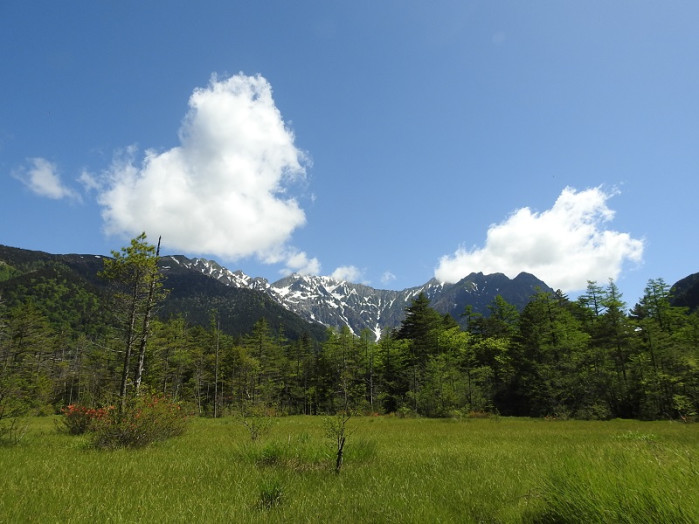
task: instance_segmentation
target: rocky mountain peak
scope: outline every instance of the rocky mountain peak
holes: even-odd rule
[[[366,285],[337,280],[328,276],[290,275],[270,284],[266,279],[250,277],[241,271],[231,271],[210,260],[173,256],[163,258],[164,265],[173,263],[204,274],[228,286],[251,289],[264,292],[284,307],[309,321],[318,322],[333,328],[347,326],[356,335],[368,329],[377,339],[383,330],[397,328],[404,318],[405,310],[420,293],[424,293],[438,312],[451,314],[459,322],[466,305],[471,305],[476,312],[487,314],[487,307],[499,293],[504,299],[521,309],[538,289],[551,290],[547,285],[532,275],[523,272],[512,280],[502,273],[488,274],[472,273],[457,283],[443,283],[433,278],[422,285],[398,291],[376,289]]]

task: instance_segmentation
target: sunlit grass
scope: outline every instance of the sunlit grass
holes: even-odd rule
[[[6,522],[134,522],[269,522],[352,521],[369,522],[694,522],[699,520],[699,425],[659,422],[614,421],[610,422],[553,422],[519,419],[438,420],[373,417],[350,419],[343,472],[334,475],[334,444],[325,436],[322,418],[290,417],[276,420],[268,435],[254,442],[241,422],[232,418],[214,420],[194,419],[186,435],[140,450],[97,451],[89,447],[84,437],[57,433],[52,418],[33,418],[29,432],[19,445],[0,448],[0,514]]]

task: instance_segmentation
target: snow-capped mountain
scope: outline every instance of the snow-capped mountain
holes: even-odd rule
[[[162,257],[160,263],[161,267],[166,270],[175,267],[197,271],[218,281],[230,287],[245,288],[260,291],[267,291],[269,287],[269,282],[265,279],[257,277],[251,277],[240,271],[231,271],[214,261],[198,258],[190,259],[180,255]]]
[[[332,327],[348,326],[353,333],[357,334],[366,329],[374,333],[375,338],[379,337],[383,329],[397,327],[403,319],[405,309],[413,298],[423,291],[429,296],[434,294],[434,289],[442,286],[435,281],[418,288],[403,291],[379,290],[364,285],[335,280],[326,276],[313,276],[291,275],[272,284],[269,292],[283,305],[306,319],[313,320]]]
[[[215,262],[199,258],[190,259],[180,255],[163,257],[160,262],[164,270],[175,267],[197,271],[230,287],[251,289],[268,295],[282,306],[307,320],[338,328],[346,325],[355,335],[369,329],[377,339],[383,330],[398,327],[405,316],[405,310],[420,293],[424,293],[438,312],[450,314],[459,322],[466,305],[471,305],[474,312],[488,313],[487,307],[498,293],[510,303],[521,309],[538,289],[551,290],[547,285],[532,275],[523,272],[512,280],[503,274],[484,275],[474,272],[456,284],[445,284],[432,279],[423,285],[398,291],[377,289],[364,285],[340,281],[324,276],[292,275],[270,284],[265,278],[251,277],[240,271],[231,271]]]

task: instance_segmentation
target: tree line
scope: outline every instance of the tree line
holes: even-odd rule
[[[212,310],[208,327],[189,325],[185,316],[157,319],[155,313],[165,294],[157,264],[158,251],[142,234],[106,262],[100,277],[109,283],[106,296],[82,288],[60,276],[26,286],[26,296],[11,307],[0,301],[0,419],[24,413],[52,413],[69,404],[102,405],[125,399],[145,388],[191,406],[199,415],[216,416],[258,408],[282,414],[325,414],[349,410],[368,413],[397,413],[436,417],[465,415],[472,412],[519,416],[600,419],[616,417],[650,419],[693,417],[699,408],[699,315],[671,305],[671,288],[661,279],[649,280],[642,299],[629,310],[613,280],[604,285],[589,281],[586,292],[573,301],[560,292],[537,292],[521,312],[498,295],[490,305],[487,316],[464,310],[465,329],[453,317],[436,312],[425,295],[416,296],[399,328],[384,332],[377,342],[368,330],[355,336],[348,328],[328,329],[326,339],[318,342],[307,335],[291,341],[261,318],[248,334],[236,338],[223,332],[219,315]]]

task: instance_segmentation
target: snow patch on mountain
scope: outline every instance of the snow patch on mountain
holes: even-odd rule
[[[211,260],[199,258],[190,259],[178,255],[161,258],[162,267],[171,262],[189,269],[200,272],[228,286],[256,290],[267,294],[284,307],[309,321],[319,322],[335,329],[346,325],[355,336],[367,329],[377,340],[385,330],[399,327],[405,315],[405,310],[420,293],[424,293],[439,312],[452,314],[456,320],[460,320],[466,303],[473,304],[474,311],[487,313],[487,304],[491,303],[497,293],[502,293],[504,298],[519,307],[524,305],[507,297],[505,288],[512,288],[510,297],[527,297],[534,293],[536,288],[549,289],[546,285],[531,275],[526,275],[516,287],[514,292],[514,282],[502,274],[486,275],[473,273],[456,284],[446,284],[433,279],[423,285],[399,291],[374,289],[368,286],[334,279],[328,276],[290,275],[270,284],[265,278],[248,276],[240,270],[232,271]],[[490,286],[491,280],[496,285]]]

